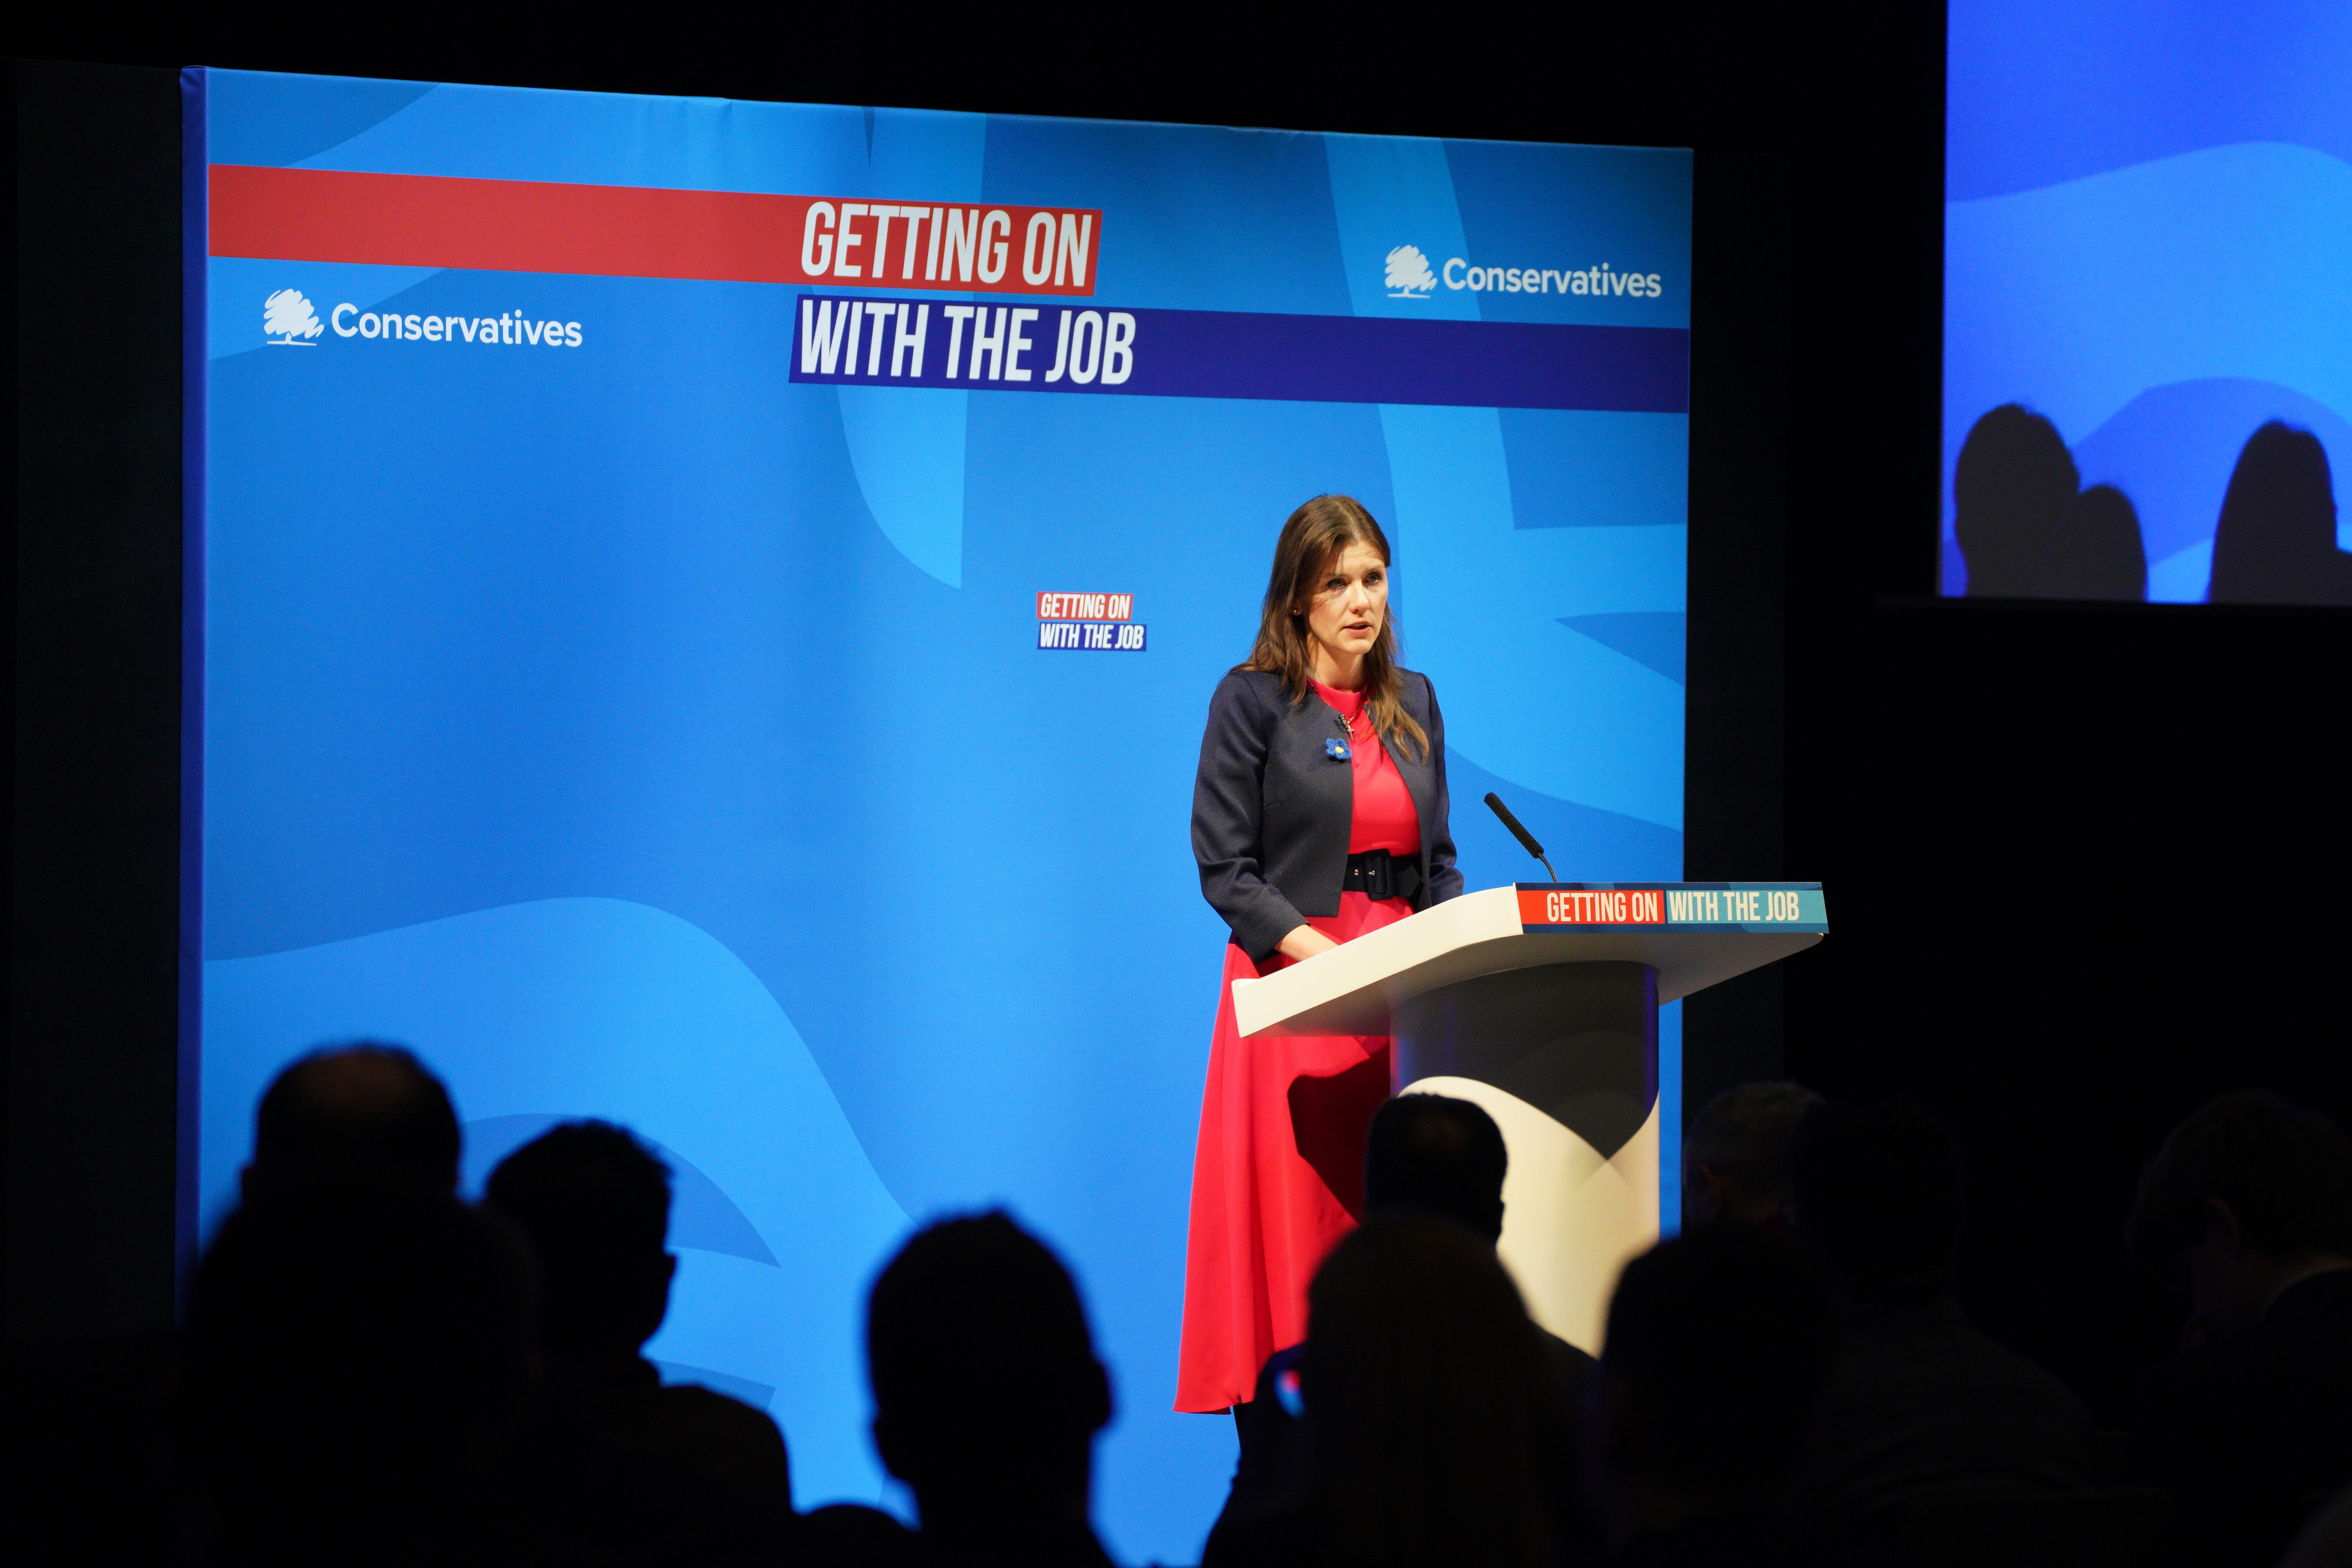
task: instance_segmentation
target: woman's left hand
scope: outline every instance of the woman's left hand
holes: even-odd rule
[[[1337,947],[1339,943],[1303,922],[1286,934],[1278,945],[1279,952],[1296,963]]]

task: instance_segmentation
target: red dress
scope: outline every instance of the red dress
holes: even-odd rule
[[[1362,1160],[1370,1119],[1391,1092],[1391,1041],[1385,1036],[1242,1039],[1235,1022],[1231,983],[1287,966],[1293,961],[1276,953],[1263,970],[1230,942],[1226,952],[1196,1149],[1176,1411],[1215,1412],[1249,1400],[1265,1358],[1306,1338],[1307,1283],[1328,1249],[1360,1221],[1363,1208]],[[1418,813],[1397,768],[1360,712],[1363,695],[1317,685],[1313,691],[1350,722],[1353,800],[1349,850],[1419,854]],[[1407,899],[1372,900],[1349,889],[1336,916],[1307,918],[1310,927],[1341,942],[1413,913]]]

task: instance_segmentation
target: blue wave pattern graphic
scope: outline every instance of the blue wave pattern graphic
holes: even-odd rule
[[[2274,418],[2315,434],[2326,450],[2334,475],[2352,475],[2352,425],[2322,403],[2267,382],[2216,378],[2156,387],[2137,396],[2073,448],[2084,485],[2113,484],[2133,499],[2140,521],[2150,573],[2149,599],[2166,602],[2201,602],[2210,574],[2212,535],[2231,469],[2248,432]],[[2338,519],[2338,548],[2352,548],[2352,508],[2342,508]]]
[[[668,1247],[725,1254],[776,1267],[777,1260],[749,1219],[715,1183],[685,1157],[639,1131],[634,1136],[669,1169],[672,1200],[667,1236]],[[490,1174],[509,1154],[576,1116],[544,1113],[485,1118],[462,1124],[461,1192],[469,1201],[480,1198]]]
[[[204,1194],[217,1214],[268,1073],[319,1039],[391,1034],[449,1073],[464,1115],[509,1133],[548,1115],[604,1115],[635,1125],[710,1184],[681,1183],[679,1303],[653,1352],[679,1375],[772,1389],[806,1502],[877,1496],[851,1329],[867,1278],[911,1219],[1003,1200],[1062,1247],[1085,1285],[1122,1413],[1097,1458],[1097,1515],[1117,1556],[1191,1560],[1231,1467],[1230,1427],[1171,1415],[1191,1157],[1223,929],[1200,899],[1185,834],[1201,718],[1217,677],[1248,649],[1274,530],[1305,496],[1348,490],[1391,526],[1409,662],[1433,672],[1446,710],[1462,864],[1473,887],[1517,879],[1528,863],[1475,802],[1498,789],[1570,875],[1605,881],[1679,876],[1682,687],[1668,672],[1683,604],[1685,417],[1175,399],[1013,397],[786,384],[793,292],[757,285],[239,262],[216,264],[207,399]],[[1149,308],[1686,326],[1689,156],[436,87],[391,91],[215,71],[215,157],[352,170],[860,196],[1058,203],[1107,210],[1097,296]],[[260,342],[262,296],[293,285],[318,304],[581,321],[582,347],[536,357],[339,340],[309,351]],[[1448,291],[1390,300],[1381,264],[1401,242],[1487,265],[1642,268],[1671,284],[1651,316],[1629,300]],[[1039,657],[1030,627],[1039,589],[1133,591],[1151,652],[1130,660]],[[760,1261],[713,1193],[776,1261]]]
[[[2207,148],[2254,142],[2294,143],[2352,163],[2352,9],[2335,0],[1952,0],[1948,7],[1947,198],[1954,203],[2009,195]]]
[[[1953,539],[1951,482],[1958,449],[1975,421],[1994,405],[2016,400],[2048,416],[2069,445],[2080,447],[2143,395],[2179,384],[2260,383],[2279,390],[2272,417],[2322,411],[2338,424],[2352,414],[2352,165],[2323,151],[2273,142],[2249,142],[2197,151],[2025,192],[1949,205],[1947,214],[1943,588],[1962,592],[1966,572]],[[2158,399],[2134,417],[2136,447],[2234,453],[2262,420],[2246,423],[2261,398],[2184,396]],[[2184,493],[2175,482],[2149,492],[2160,531],[2146,535],[2151,567],[2210,543],[2219,508],[2194,521],[2169,510]],[[2203,482],[2218,497],[2228,463]],[[2165,593],[2181,593],[2181,572],[2167,574]]]
[[[1950,483],[1956,453],[1974,421],[1998,404],[2017,400],[2048,416],[2074,449],[2086,483],[2115,483],[2140,512],[2152,599],[2201,599],[2221,493],[2239,448],[2255,427],[2273,416],[2314,432],[2327,447],[2340,484],[2346,457],[2337,434],[2352,407],[2346,370],[2352,324],[2352,9],[2327,0],[2240,0],[2227,6],[2101,0],[2054,7],[2021,0],[1954,0],[1948,20],[1943,591],[1962,592],[1966,571],[1952,538]]]
[[[845,444],[864,498],[877,526],[910,562],[950,587],[961,586],[967,392],[881,386],[843,386],[836,389]],[[984,116],[877,110],[867,111],[867,166],[859,194],[883,198],[911,195],[940,202],[976,202],[982,199],[988,127]],[[969,298],[948,292],[941,301]]]

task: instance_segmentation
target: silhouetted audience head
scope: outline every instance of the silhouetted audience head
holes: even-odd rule
[[[1592,1358],[1532,1324],[1494,1250],[1501,1233],[1507,1153],[1500,1130],[1485,1109],[1466,1100],[1417,1092],[1389,1100],[1374,1116],[1367,1141],[1364,1180],[1373,1235],[1344,1241],[1318,1277],[1309,1340],[1270,1357],[1257,1378],[1253,1400],[1234,1409],[1242,1452],[1209,1559],[1222,1568],[1289,1560],[1307,1540],[1351,1554],[1372,1550],[1351,1523],[1334,1537],[1325,1520],[1369,1508],[1408,1520],[1393,1561],[1409,1562],[1444,1537],[1456,1513],[1483,1507],[1454,1476],[1409,1477],[1392,1468],[1422,1447],[1440,1447],[1489,1464],[1512,1508],[1523,1501],[1514,1456],[1496,1457],[1489,1432],[1463,1439],[1454,1429],[1498,1418],[1506,1429],[1536,1433],[1543,1468],[1560,1479],[1572,1473],[1576,1405],[1591,1376]],[[1355,1411],[1336,1429],[1327,1418],[1320,1450],[1302,1398],[1307,1367],[1321,1354],[1325,1381],[1339,1380],[1325,1410]],[[1547,1498],[1549,1539],[1557,1546],[1590,1532],[1570,1488],[1560,1486]],[[1315,1475],[1314,1454],[1368,1441],[1386,1447],[1369,1470],[1360,1456]],[[1543,1536],[1507,1524],[1489,1544],[1507,1556]],[[1526,1342],[1532,1342],[1540,1384],[1502,1393],[1503,1384],[1525,1372]],[[1382,1314],[1412,1330],[1412,1338],[1381,1337]],[[1473,1351],[1453,1342],[1456,1333],[1493,1339]],[[1450,1242],[1428,1239],[1431,1224],[1458,1232]],[[1445,1403],[1431,1391],[1449,1377]],[[1456,1267],[1469,1271],[1457,1280],[1440,1277]],[[1325,1323],[1337,1338],[1324,1350]],[[1424,1488],[1389,1497],[1400,1486]]]
[[[2326,449],[2315,435],[2274,420],[2259,427],[2245,444],[2230,479],[2214,538],[2208,601],[2282,604],[2352,604],[2352,559],[2336,548],[2336,508]]]
[[[242,1175],[247,1201],[289,1185],[323,1182],[452,1194],[457,1189],[460,1135],[457,1116],[445,1087],[410,1051],[395,1046],[366,1043],[315,1050],[280,1071],[257,1107],[253,1159]]]
[[[794,1534],[793,1560],[810,1568],[903,1568],[924,1561],[917,1537],[890,1514],[868,1505],[836,1503],[816,1508],[799,1517]]]
[[[2079,487],[2079,475],[2072,455],[2050,420],[2014,403],[1995,408],[1977,421],[1958,457],[1954,480],[1956,539],[1967,566],[1969,596],[2033,596],[2042,595],[2061,535]]]
[[[1389,1100],[1372,1118],[1365,1157],[1367,1204],[1373,1214],[1416,1208],[1449,1218],[1492,1243],[1500,1237],[1504,1209],[1502,1194],[1508,1157],[1501,1131],[1485,1110],[1471,1101],[1423,1093],[1410,1093]]]
[[[1684,1222],[1685,1230],[1699,1230],[1719,1223],[1767,1229],[1785,1229],[1785,1211],[1790,1198],[1789,1159],[1804,1119],[1824,1103],[1819,1093],[1790,1081],[1759,1081],[1735,1086],[1707,1101],[1684,1137]]]
[[[542,1336],[550,1351],[583,1361],[634,1357],[664,1320],[677,1260],[665,1247],[672,1198],[668,1168],[622,1128],[600,1121],[581,1121],[556,1127],[512,1152],[494,1170],[486,1186],[485,1200],[522,1231],[540,1262],[542,1283]]]
[[[1051,1512],[1083,1525],[1089,1481],[1091,1441],[1113,1411],[1108,1373],[1096,1357],[1083,1305],[1071,1276],[1050,1250],[1001,1211],[935,1223],[910,1239],[877,1279],[867,1305],[866,1350],[875,1408],[873,1436],[887,1468],[915,1490],[927,1537],[977,1519]]]
[[[221,1562],[436,1562],[481,1552],[499,1510],[494,1478],[504,1447],[520,1424],[531,1373],[530,1334],[533,1310],[530,1263],[519,1240],[495,1221],[445,1196],[361,1187],[293,1189],[229,1217],[202,1260],[191,1292],[186,1338],[202,1554]]]
[[[2065,522],[2048,591],[2053,596],[2093,601],[2145,601],[2147,591],[2147,563],[2139,520],[2130,500],[2113,485],[2092,486],[2074,498]]]
[[[1798,1237],[1824,1262],[1851,1303],[1858,1305],[1926,1295],[1949,1288],[1960,1226],[1962,1194],[1959,1152],[1948,1131],[1915,1101],[1901,1096],[1873,1107],[1825,1105],[1807,1118],[1790,1157],[1792,1210]]]
[[[2142,1171],[2137,1201],[2126,1226],[2126,1246],[2140,1262],[2189,1290],[2200,1320],[2216,1330],[2242,1327],[2255,1321],[2276,1292],[2307,1273],[2352,1262],[2352,1142],[2332,1121],[2265,1092],[2247,1091],[2219,1098],[2177,1127]]]
[[[1570,1417],[1549,1407],[1553,1386],[1537,1330],[1489,1243],[1444,1218],[1405,1212],[1378,1218],[1343,1239],[1320,1267],[1309,1290],[1309,1334],[1300,1373],[1311,1456],[1309,1488],[1327,1562],[1368,1564],[1529,1564],[1549,1561],[1555,1543],[1551,1496],[1565,1451],[1552,1440]]]
[[[776,1425],[762,1409],[695,1384],[667,1386],[639,1351],[665,1319],[677,1260],[665,1248],[672,1196],[669,1169],[624,1128],[593,1121],[561,1124],[510,1153],[489,1175],[484,1205],[516,1226],[540,1260],[543,1281],[542,1335],[551,1371],[528,1441],[518,1450],[514,1489],[531,1505],[551,1560],[708,1563],[764,1561],[782,1549],[793,1521],[789,1455]]]
[[[1728,1510],[1767,1510],[1801,1446],[1832,1362],[1836,1339],[1832,1296],[1817,1265],[1787,1239],[1722,1226],[1665,1242],[1626,1266],[1612,1300],[1601,1366],[1600,1397],[1590,1405],[1587,1451],[1599,1500],[1621,1538],[1673,1532]]]

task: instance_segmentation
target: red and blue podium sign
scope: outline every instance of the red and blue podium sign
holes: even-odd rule
[[[1679,931],[1827,933],[1826,902],[1819,882],[1797,883],[1517,884],[1521,921],[1528,931],[1646,926]]]

